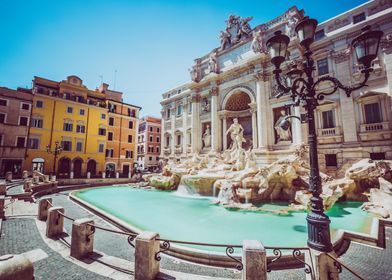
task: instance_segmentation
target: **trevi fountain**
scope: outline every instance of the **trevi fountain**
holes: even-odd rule
[[[265,166],[259,167],[256,163],[255,156],[251,148],[246,151],[243,147],[244,140],[242,127],[235,118],[226,133],[230,136],[232,143],[230,147],[222,153],[211,151],[204,155],[194,153],[192,157],[181,163],[167,162],[160,174],[150,174],[142,176],[145,181],[144,187],[162,190],[177,190],[178,193],[186,195],[216,197],[211,203],[218,204],[228,208],[235,208],[256,211],[271,211],[281,216],[296,211],[307,211],[311,194],[309,190],[309,173],[308,152],[305,145],[299,145],[294,153]],[[392,214],[392,161],[383,160],[375,161],[368,159],[363,159],[357,162],[348,163],[339,170],[337,179],[321,173],[322,185],[322,195],[325,211],[331,209],[337,201],[350,201],[363,202],[361,209],[383,218],[389,218]],[[276,209],[266,209],[255,206],[264,202],[287,202],[288,207]],[[207,130],[202,137],[208,146],[210,136]],[[277,131],[283,140],[288,132],[283,129],[281,133]]]

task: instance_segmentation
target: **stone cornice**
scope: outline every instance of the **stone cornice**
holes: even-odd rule
[[[350,58],[351,53],[351,49],[350,48],[346,48],[332,53],[332,56],[336,64],[338,64],[349,60]]]

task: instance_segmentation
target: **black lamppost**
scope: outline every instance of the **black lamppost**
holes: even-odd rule
[[[56,163],[58,155],[63,151],[63,148],[60,146],[58,141],[56,141],[54,150],[51,150],[51,145],[47,145],[46,148],[47,153],[52,154],[54,155],[53,170],[52,174],[55,175],[56,175]]]
[[[302,69],[292,68],[287,74],[291,81],[290,86],[286,86],[281,83],[280,75],[282,71],[280,68],[281,64],[285,61],[290,38],[279,31],[275,32],[274,36],[268,40],[266,44],[271,57],[271,61],[275,67],[273,72],[279,91],[278,98],[284,94],[289,92],[294,106],[303,106],[307,113],[306,118],[309,130],[308,135],[310,166],[310,191],[312,194],[310,211],[307,216],[308,228],[308,246],[313,249],[324,252],[328,252],[332,250],[329,227],[330,219],[324,213],[323,200],[320,196],[322,189],[317,154],[317,139],[314,115],[314,111],[318,105],[318,101],[323,100],[326,95],[330,95],[334,93],[339,89],[344,90],[348,98],[353,91],[362,88],[368,80],[371,72],[372,72],[371,63],[377,56],[378,48],[383,32],[379,31],[371,31],[369,27],[365,27],[360,35],[352,41],[352,46],[355,51],[358,63],[363,64],[363,69],[364,79],[360,84],[353,87],[344,86],[339,80],[333,77],[325,76],[320,78],[315,82],[313,78],[313,73],[315,69],[310,47],[314,40],[315,31],[318,23],[317,20],[304,17],[297,25],[295,30],[303,50],[303,64]],[[318,92],[316,89],[319,84],[327,81],[332,83],[332,89],[327,91]],[[281,122],[281,127],[288,129],[288,119],[296,116],[289,116]]]

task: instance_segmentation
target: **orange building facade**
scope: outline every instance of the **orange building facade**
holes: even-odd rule
[[[107,84],[102,84],[99,89],[100,92],[105,93],[107,99],[108,117],[108,131],[105,158],[105,164],[106,176],[110,178],[117,177],[130,177],[135,166],[135,159],[137,155],[137,136],[138,118],[140,107],[123,102],[122,96],[122,92],[111,90],[109,90]]]

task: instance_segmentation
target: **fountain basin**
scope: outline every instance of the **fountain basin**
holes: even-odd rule
[[[301,247],[306,246],[307,235],[306,220],[306,212],[291,212],[287,215],[281,216],[275,214],[271,211],[253,212],[241,210],[232,210],[219,206],[211,204],[212,198],[207,198],[198,199],[179,197],[170,192],[136,189],[128,187],[99,187],[72,192],[72,196],[80,201],[99,209],[101,213],[107,213],[122,221],[136,232],[146,230],[158,232],[162,238],[208,243],[231,244],[242,244],[242,240],[249,239],[259,240],[266,246]],[[370,227],[373,217],[372,215],[359,209],[363,202],[339,202],[327,213],[331,219],[332,237],[340,229],[366,234],[370,233]],[[287,208],[287,203],[261,204],[263,208],[278,209]],[[200,248],[209,251],[216,251],[218,248]]]

